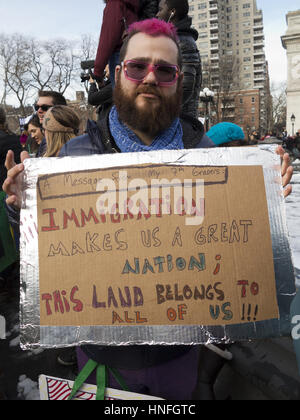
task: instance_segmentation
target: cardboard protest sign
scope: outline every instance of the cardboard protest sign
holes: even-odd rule
[[[39,237],[41,325],[63,326],[90,325],[116,326],[125,325],[206,325],[235,324],[277,318],[279,314],[277,302],[271,238],[262,167],[257,166],[241,167],[179,167],[153,165],[138,167],[66,173],[39,177],[37,198]],[[183,204],[188,202],[189,193],[194,201],[195,207],[194,216],[188,216]],[[203,196],[196,201],[196,179],[204,179]],[[117,184],[113,190],[101,192],[101,183],[104,179]],[[108,212],[102,212],[99,203],[103,197],[104,202],[109,196],[111,203]],[[135,191],[136,180],[143,180],[145,190]],[[159,188],[153,188],[153,175],[157,175]],[[164,199],[164,189],[168,189],[169,200]],[[195,218],[196,226],[185,225]],[[137,215],[132,208],[134,203],[137,207]],[[124,215],[118,211],[125,206]],[[167,205],[170,211],[162,212]],[[127,188],[122,187],[125,178]],[[157,199],[153,199],[153,193],[157,193]],[[183,190],[189,179],[190,185]]]
[[[26,288],[21,304],[22,322],[21,342],[25,349],[37,344],[47,347],[88,343],[99,344],[143,344],[202,343],[266,337],[287,334],[290,327],[289,307],[296,290],[282,205],[283,201],[279,182],[280,168],[276,154],[253,148],[245,148],[237,150],[173,151],[83,158],[46,159],[25,163],[26,186],[22,216],[22,278]],[[28,264],[29,257],[35,254],[34,263]]]

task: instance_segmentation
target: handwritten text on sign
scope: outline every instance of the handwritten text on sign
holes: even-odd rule
[[[278,318],[278,310],[269,223],[262,168],[258,166],[228,167],[191,167],[152,165],[40,176],[38,183],[38,205],[41,326],[142,325],[213,325],[236,324]]]

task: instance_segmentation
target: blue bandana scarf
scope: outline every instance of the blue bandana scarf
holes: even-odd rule
[[[160,150],[176,150],[184,148],[182,137],[183,137],[183,133],[181,124],[179,118],[175,119],[170,127],[154,139],[151,145],[146,145],[124,124],[119,121],[118,115],[115,105],[111,111],[109,117],[109,123],[110,131],[117,145],[122,153],[138,152]]]

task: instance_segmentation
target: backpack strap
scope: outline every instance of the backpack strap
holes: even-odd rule
[[[108,385],[108,371],[110,371],[121,388],[121,389],[130,393],[129,389],[120,373],[116,369],[105,366],[98,363],[90,359],[80,372],[76,379],[71,393],[67,400],[70,401],[75,398],[77,394],[92,373],[96,369],[97,390],[96,397],[96,401],[103,401],[105,398],[105,391]]]
[[[104,153],[120,153],[120,149],[117,146],[110,132],[109,127],[109,115],[111,108],[109,108],[106,113],[104,117],[97,121],[97,125],[100,132],[100,140],[102,144],[102,145],[105,149]]]

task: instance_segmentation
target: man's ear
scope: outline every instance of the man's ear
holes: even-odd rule
[[[117,80],[117,79],[120,74],[122,67],[121,65],[117,65],[115,69],[115,80]]]

